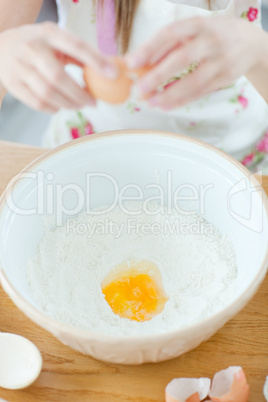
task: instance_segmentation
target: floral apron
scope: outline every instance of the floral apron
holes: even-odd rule
[[[202,140],[219,148],[230,154],[252,170],[260,169],[267,164],[268,144],[268,107],[265,101],[244,75],[226,88],[218,90],[184,106],[168,112],[152,108],[146,102],[138,101],[134,92],[128,101],[120,105],[110,105],[100,101],[96,108],[86,107],[80,110],[69,110],[63,109],[53,116],[44,137],[43,146],[53,147],[82,136],[105,131],[120,129],[153,129],[176,132]],[[246,19],[249,24],[261,24],[260,8],[257,0],[141,0],[135,16],[129,47],[129,51],[135,50],[162,28],[173,22],[199,15],[212,18],[218,15],[223,16],[230,16]],[[92,0],[57,0],[59,15],[59,25],[78,35],[94,47],[110,55],[117,54],[117,48],[115,40],[115,17],[113,0],[104,0],[104,11],[94,7]],[[197,67],[194,62],[163,85],[171,85],[176,79],[183,79],[184,75],[189,74]],[[67,71],[77,82],[83,85],[82,70],[75,66],[68,66]]]

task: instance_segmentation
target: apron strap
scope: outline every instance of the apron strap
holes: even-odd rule
[[[114,56],[117,54],[116,31],[116,21],[115,4],[115,0],[98,0],[97,11],[97,41],[99,50],[107,55]]]

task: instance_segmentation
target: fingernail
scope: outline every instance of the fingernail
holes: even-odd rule
[[[172,106],[170,105],[161,105],[160,108],[165,111],[168,111],[172,109]]]
[[[90,97],[89,97],[85,99],[83,104],[79,104],[78,107],[81,108],[85,107],[86,106],[95,107],[96,105],[96,100]]]
[[[129,69],[133,69],[137,68],[142,67],[144,63],[143,62],[142,58],[138,58],[137,56],[133,55],[129,55],[125,58],[127,65],[127,66]]]
[[[157,106],[158,104],[158,99],[156,97],[154,97],[152,98],[147,102],[152,106]]]
[[[113,80],[117,78],[119,73],[117,68],[114,66],[110,64],[108,64],[104,66],[103,70],[102,70],[104,75],[109,79]]]
[[[146,94],[150,92],[151,92],[151,88],[150,87],[146,81],[143,81],[141,80],[138,85],[139,90],[142,95]]]
[[[86,95],[87,95],[84,99],[85,103],[82,105],[80,105],[80,107],[84,107],[85,105],[94,106],[96,105],[96,99],[91,96],[90,97],[87,93]]]
[[[90,100],[89,105],[91,107],[96,107],[97,102],[95,101],[97,100]]]

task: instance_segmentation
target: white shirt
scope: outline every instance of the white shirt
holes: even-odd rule
[[[85,108],[81,111],[85,117],[92,125],[95,132],[99,132],[120,129],[155,129],[176,132],[197,138],[220,148],[239,159],[241,159],[263,134],[268,127],[268,107],[265,101],[246,78],[242,76],[228,88],[213,92],[206,96],[183,107],[168,112],[152,108],[144,102],[139,102],[134,98],[129,99],[126,103],[119,105],[110,105],[100,101],[96,108]],[[129,48],[130,52],[141,45],[160,29],[174,21],[198,15],[207,16],[225,15],[240,17],[243,13],[246,19],[250,9],[258,9],[257,19],[248,23],[260,24],[260,11],[258,0],[211,0],[211,10],[208,9],[208,0],[141,0],[135,16]],[[96,21],[96,13],[92,0],[79,0],[78,4],[70,0],[58,0],[59,20],[60,26],[74,32],[93,46],[97,48]],[[44,145],[52,147],[68,141],[72,138],[70,132],[70,127],[79,123],[77,111],[62,110],[53,117],[44,141]],[[78,81],[81,74],[78,68],[71,67],[72,74]]]

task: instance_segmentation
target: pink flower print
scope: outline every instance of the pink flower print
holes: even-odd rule
[[[253,21],[257,19],[258,15],[258,9],[256,8],[250,7],[248,11],[247,16],[248,20],[252,22]]]
[[[268,153],[268,133],[265,134],[265,135],[259,142],[256,146],[256,148],[259,152],[263,152]]]
[[[94,133],[93,127],[91,123],[88,123],[85,127],[85,133],[86,135],[90,135]]]
[[[196,126],[196,123],[195,122],[191,122],[188,124],[192,127]]]
[[[76,119],[73,120],[68,122],[67,123],[72,139],[76,139],[83,136],[92,134],[94,133],[94,129],[92,124],[86,119],[80,110],[76,112]]]
[[[78,0],[73,0],[74,3],[78,3],[80,1]]]
[[[245,166],[247,166],[252,163],[253,160],[255,155],[253,151],[252,153],[248,155],[243,159],[241,163]]]
[[[130,112],[132,114],[136,112],[140,112],[141,110],[141,108],[137,106],[136,105],[136,104],[132,102],[128,102],[127,107],[127,108]]]
[[[78,128],[76,127],[72,127],[70,131],[71,131],[71,135],[73,139],[76,139],[80,137],[80,133]]]
[[[241,110],[241,106],[244,109],[246,109],[248,105],[248,99],[244,96],[242,95],[242,91],[237,95],[232,98],[231,98],[228,100],[232,103],[240,104],[240,110],[238,108],[235,109],[235,113],[239,113],[239,111]]]
[[[239,96],[238,97],[238,102],[241,104],[243,108],[246,108],[248,105],[248,99],[241,95]]]

